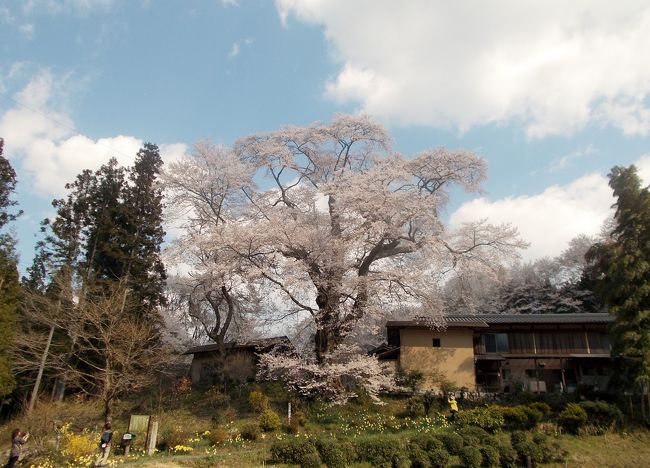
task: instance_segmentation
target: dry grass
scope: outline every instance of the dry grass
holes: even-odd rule
[[[557,467],[590,468],[623,467],[645,468],[650,466],[650,432],[644,431],[635,431],[629,434],[623,433],[613,433],[600,436],[562,436],[560,440],[562,445],[569,453],[566,463],[561,464],[547,465]]]

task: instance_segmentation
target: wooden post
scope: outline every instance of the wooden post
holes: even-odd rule
[[[147,455],[153,455],[155,451],[156,443],[157,439],[158,421],[152,419],[149,425],[148,434],[147,432],[146,451]]]
[[[288,423],[290,426],[291,422],[291,417],[292,413],[291,408],[291,402],[289,402],[288,405]]]

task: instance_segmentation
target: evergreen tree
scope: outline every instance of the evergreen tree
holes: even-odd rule
[[[137,155],[134,166],[130,171],[129,177],[130,183],[124,190],[124,205],[122,225],[124,240],[123,246],[125,259],[124,274],[128,286],[132,291],[133,296],[140,305],[138,314],[156,321],[159,317],[157,313],[159,306],[165,303],[164,291],[166,275],[163,263],[160,258],[160,252],[165,233],[162,227],[163,215],[162,190],[157,181],[163,163],[157,146],[147,142]]]
[[[159,306],[164,303],[163,292],[165,273],[159,253],[164,234],[162,227],[162,195],[156,181],[162,162],[155,145],[147,144],[137,155],[134,168],[124,169],[113,159],[94,172],[87,170],[78,175],[74,182],[65,186],[69,191],[67,197],[52,202],[57,211],[56,218],[42,222],[43,239],[37,247],[36,255],[24,281],[32,293],[37,292],[43,295],[42,300],[51,302],[49,309],[69,313],[77,311],[79,318],[65,327],[55,326],[56,330],[52,334],[52,321],[46,316],[29,328],[31,332],[38,329],[54,338],[53,348],[64,350],[58,360],[66,363],[65,374],[57,376],[57,388],[64,388],[77,365],[87,366],[76,370],[93,374],[93,370],[88,363],[102,360],[102,355],[80,355],[78,337],[87,331],[88,325],[82,316],[87,303],[95,303],[117,288],[124,292],[124,305],[128,296],[130,305],[128,311],[133,320],[155,327],[161,323],[158,312]],[[115,314],[122,314],[125,310],[116,310]]]
[[[16,328],[16,312],[20,291],[17,268],[17,258],[15,252],[15,241],[9,233],[0,233],[0,398],[4,397],[12,391],[15,385],[15,381],[10,360],[8,354]],[[11,213],[9,209],[17,204],[11,198],[15,190],[16,182],[16,174],[8,160],[2,156],[4,142],[0,138],[0,229],[4,227],[7,223],[16,219],[21,213]]]
[[[595,285],[596,290],[616,319],[611,331],[613,342],[613,354],[625,358],[617,368],[620,374],[621,383],[629,386],[636,381],[650,379],[650,193],[648,188],[643,188],[635,166],[625,167],[616,166],[609,172],[610,184],[616,198],[615,226],[610,238],[605,242],[597,243],[588,253],[588,259],[593,263],[586,274]]]
[[[123,231],[124,211],[123,194],[125,187],[126,181],[124,168],[119,166],[116,159],[112,158],[109,162],[101,167],[94,175],[90,189],[89,210],[86,225],[86,232],[82,268],[87,274],[84,282],[110,283],[121,279],[125,275],[126,256],[124,252],[124,239],[125,235]]]

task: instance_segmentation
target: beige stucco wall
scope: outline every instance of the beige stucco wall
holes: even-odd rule
[[[471,391],[475,389],[474,353],[473,346],[473,330],[447,330],[443,332],[437,332],[433,330],[400,329],[400,366],[406,371],[421,371],[425,377],[423,388],[438,388],[438,383],[435,378],[436,374],[441,373],[450,381],[454,383],[459,387],[468,387]],[[441,339],[441,348],[433,348],[432,343],[433,338]]]

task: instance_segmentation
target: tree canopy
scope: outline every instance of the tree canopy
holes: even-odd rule
[[[616,198],[615,209],[615,225],[610,237],[603,242],[596,244],[588,253],[588,258],[592,263],[587,274],[595,285],[596,290],[616,319],[611,331],[613,342],[613,354],[625,358],[618,370],[624,374],[620,376],[627,385],[638,379],[650,380],[650,192],[647,187],[643,187],[634,165],[627,167],[614,166],[609,175],[609,184]]]
[[[9,351],[16,328],[16,312],[20,291],[17,268],[17,257],[15,251],[15,241],[9,233],[1,231],[8,222],[15,220],[20,213],[15,213],[10,210],[17,204],[12,198],[14,194],[16,185],[16,174],[10,163],[3,155],[4,140],[0,138],[0,399],[11,393],[15,385],[15,380],[9,356]]]
[[[519,249],[525,246],[512,226],[492,226],[484,221],[468,224],[453,232],[446,229],[439,216],[454,185],[470,192],[478,190],[486,175],[486,163],[476,155],[464,150],[430,149],[408,158],[392,150],[389,134],[380,124],[365,116],[340,116],[328,124],[317,123],[306,127],[286,127],[274,132],[249,136],[238,140],[232,149],[215,147],[211,156],[196,155],[169,166],[166,176],[177,200],[199,197],[207,201],[198,206],[186,204],[186,247],[193,239],[206,247],[200,274],[210,271],[232,278],[233,273],[274,291],[270,296],[286,305],[285,312],[309,315],[315,324],[314,350],[317,361],[323,363],[351,333],[387,309],[399,309],[441,320],[441,303],[438,285],[449,276],[474,269],[495,270],[502,260],[516,256]]]

